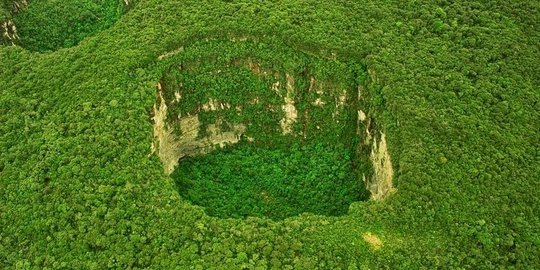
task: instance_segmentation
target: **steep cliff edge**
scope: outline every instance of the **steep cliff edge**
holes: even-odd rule
[[[297,52],[283,45],[256,43],[246,38],[238,40],[208,40],[161,55],[158,60],[164,62],[163,75],[156,87],[157,91],[156,103],[153,110],[154,133],[155,139],[152,148],[163,162],[165,174],[171,174],[183,158],[200,156],[245,140],[256,147],[277,147],[299,142],[304,143],[314,142],[344,145],[353,151],[358,182],[362,181],[374,200],[380,200],[394,190],[392,183],[393,169],[384,131],[375,125],[375,121],[370,114],[369,97],[364,97],[358,77],[364,77],[365,70],[359,63],[348,63]]]

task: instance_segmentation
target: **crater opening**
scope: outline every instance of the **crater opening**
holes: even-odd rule
[[[126,12],[133,7],[136,1],[124,0],[120,1],[98,0],[65,1],[57,0],[42,0],[38,1],[24,0],[9,0],[0,6],[0,44],[16,44],[32,51],[46,52],[74,46],[85,38],[110,27]]]
[[[225,218],[231,217],[264,216],[274,219],[281,219],[305,212],[333,216],[345,215],[351,202],[366,200],[380,188],[374,184],[374,160],[375,126],[371,120],[362,91],[367,75],[365,66],[361,63],[321,57],[297,51],[279,42],[260,42],[244,39],[204,40],[162,55],[159,59],[163,74],[157,86],[158,96],[154,109],[154,150],[163,162],[165,172],[173,178],[182,197],[194,204],[204,207],[209,215]]]

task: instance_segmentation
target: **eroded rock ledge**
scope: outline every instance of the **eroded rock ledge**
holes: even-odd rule
[[[154,144],[152,147],[164,165],[164,170],[166,174],[171,174],[177,165],[179,160],[187,156],[194,156],[206,153],[217,147],[222,147],[228,144],[233,144],[240,141],[240,136],[245,132],[245,126],[241,124],[235,124],[232,131],[223,131],[220,129],[221,123],[217,122],[207,127],[207,136],[201,137],[199,135],[200,123],[198,114],[179,117],[179,128],[182,134],[181,136],[174,135],[170,128],[167,127],[167,106],[163,96],[161,83],[157,85],[158,93],[157,101],[154,107]]]
[[[0,44],[5,44],[14,45],[17,40],[19,39],[19,35],[17,33],[17,28],[11,17],[15,16],[19,12],[24,9],[28,6],[27,0],[13,0],[11,3],[11,8],[10,15],[6,18],[0,17]]]
[[[381,200],[390,194],[395,191],[393,184],[393,176],[394,174],[390,155],[387,147],[386,136],[382,131],[378,141],[376,137],[373,141],[370,157],[373,168],[373,174],[367,182],[366,186],[370,193],[373,200]]]

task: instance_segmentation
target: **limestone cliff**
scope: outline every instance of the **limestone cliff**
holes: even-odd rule
[[[372,150],[370,156],[373,168],[373,174],[367,183],[367,187],[373,200],[381,200],[390,194],[395,191],[393,184],[393,170],[390,155],[387,147],[386,136],[385,134],[381,132],[379,139],[375,138],[373,141]]]

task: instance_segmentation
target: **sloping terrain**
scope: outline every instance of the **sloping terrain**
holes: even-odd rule
[[[26,40],[40,41],[35,37],[4,38],[0,52],[0,269],[101,269],[105,268],[196,269],[514,269],[540,268],[540,70],[539,3],[534,1],[338,1],[173,1],[141,0],[128,12],[76,42],[65,42],[44,54],[13,45]],[[332,217],[307,213],[277,221],[264,217],[228,219],[211,216],[179,195],[174,180],[166,173],[156,148],[155,110],[164,73],[193,44],[215,40],[230,42],[247,37],[255,44],[282,44],[293,52],[333,63],[353,62],[365,69],[366,75],[356,81],[365,95],[365,117],[375,121],[366,128],[372,131],[374,145],[361,151],[371,154],[379,169],[370,168],[372,175],[390,176],[394,186],[387,186],[384,199],[351,203],[347,215]],[[1,1],[0,23],[24,18],[13,13],[13,1]],[[276,72],[296,71],[296,58],[275,56],[281,63]]]

